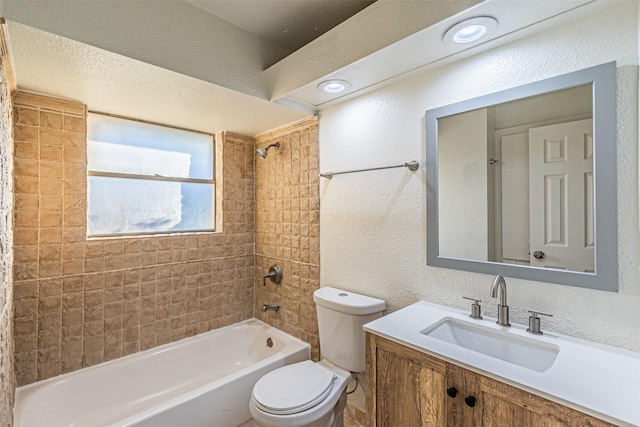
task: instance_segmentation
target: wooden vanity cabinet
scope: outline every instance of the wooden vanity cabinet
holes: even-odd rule
[[[430,426],[491,427],[586,426],[601,427],[613,425],[580,412],[431,356],[372,334],[367,333],[366,400],[367,426],[372,427],[413,427]]]
[[[367,395],[366,410],[368,425],[397,427],[462,425],[461,409],[459,399],[448,398],[446,391],[448,387],[457,387],[461,388],[462,384],[447,384],[452,373],[447,372],[447,363],[409,348],[367,333],[366,397]]]

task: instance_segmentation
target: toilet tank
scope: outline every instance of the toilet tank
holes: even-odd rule
[[[385,307],[385,302],[379,299],[361,295],[348,291],[341,290],[330,287],[322,287],[314,292],[313,299],[316,305],[319,331],[321,357],[341,368],[353,372],[365,372],[365,358],[366,346],[363,325],[380,317]]]

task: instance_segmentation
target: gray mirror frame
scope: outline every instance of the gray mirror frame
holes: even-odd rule
[[[617,164],[616,160],[617,130],[616,62],[601,65],[464,101],[426,111],[427,261],[427,265],[488,274],[498,274],[510,277],[614,292],[618,291],[617,199]],[[546,269],[538,267],[504,264],[495,262],[470,260],[439,256],[438,200],[438,119],[460,113],[515,100],[592,83],[593,89],[593,121],[595,146],[594,151],[594,166],[595,186],[594,205],[596,230],[595,273],[587,273]]]

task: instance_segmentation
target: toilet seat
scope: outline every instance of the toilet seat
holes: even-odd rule
[[[257,382],[253,390],[253,399],[257,407],[265,412],[276,415],[288,415],[303,412],[319,404],[329,396],[337,376],[332,372],[320,365],[311,361],[304,361],[277,369],[268,373]]]

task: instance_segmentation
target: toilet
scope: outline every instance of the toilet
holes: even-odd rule
[[[321,356],[322,360],[318,362],[304,361],[279,368],[264,375],[254,386],[250,403],[250,412],[255,422],[262,427],[343,427],[343,414],[347,398],[346,388],[354,374],[365,371],[365,336],[363,325],[380,317],[385,307],[385,301],[329,287],[324,287],[315,291],[313,297],[317,310]]]

